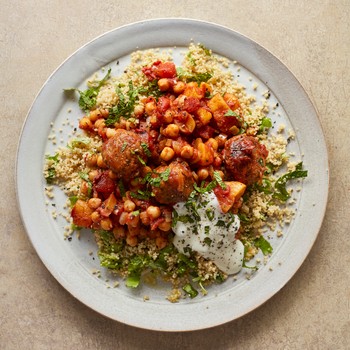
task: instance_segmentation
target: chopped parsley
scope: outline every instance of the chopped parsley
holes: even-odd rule
[[[109,115],[105,122],[107,126],[111,126],[118,122],[122,116],[127,119],[130,118],[133,113],[135,105],[138,100],[138,96],[142,88],[134,88],[132,81],[129,81],[128,87],[128,91],[126,96],[122,93],[120,85],[116,89],[118,97],[118,102],[116,105],[109,109]]]
[[[237,118],[240,118],[239,114],[238,114],[230,109],[231,110],[229,110],[223,115],[228,117],[230,116],[233,116]]]
[[[308,173],[308,171],[306,170],[302,170],[302,162],[301,162],[296,165],[296,166],[295,170],[285,174],[282,176],[275,182],[274,189],[273,197],[278,199],[284,202],[287,201],[290,197],[290,193],[287,191],[286,186],[287,181],[291,180],[292,179],[303,178],[307,177]]]
[[[212,78],[213,74],[208,72],[204,73],[191,73],[187,71],[180,67],[178,67],[176,68],[177,72],[177,75],[179,78],[180,79],[187,82],[196,82],[199,84],[202,82],[206,82],[210,79]]]
[[[46,159],[49,160],[53,161],[54,164],[50,166],[47,170],[47,175],[45,178],[47,184],[52,184],[56,176],[56,172],[55,165],[56,164],[59,162],[59,154],[57,153],[53,156],[46,156]]]
[[[263,236],[260,236],[254,240],[254,242],[255,246],[261,250],[264,255],[268,255],[268,254],[272,253],[273,249],[271,245]]]
[[[87,137],[82,137],[72,140],[71,142],[67,147],[72,149],[77,147],[78,148],[84,147],[90,144],[91,140]]]
[[[263,117],[265,118],[262,118],[261,123],[259,127],[259,132],[261,133],[265,133],[268,129],[272,127],[272,122],[270,118],[267,117]]]
[[[88,174],[84,172],[79,172],[79,177],[85,181],[86,183],[87,181],[88,187],[88,197],[92,196],[91,195],[92,190],[92,186],[93,186]]]
[[[152,155],[149,149],[147,144],[143,142],[141,142],[141,147],[143,148],[144,152],[145,153],[147,157],[151,157]]]
[[[95,107],[96,103],[96,99],[101,87],[109,80],[111,72],[110,68],[107,73],[103,78],[102,80],[93,82],[91,87],[88,89],[84,91],[79,90],[74,88],[72,89],[65,89],[66,92],[74,91],[78,91],[80,95],[79,102],[79,106],[83,111],[87,112],[91,110]]]
[[[167,168],[164,172],[160,173],[155,172],[151,172],[147,173],[143,180],[143,183],[147,183],[152,186],[155,187],[159,187],[162,181],[166,182],[167,181],[168,181],[170,174],[170,168]],[[158,175],[156,177],[152,176],[154,175]]]
[[[190,296],[191,299],[196,297],[198,295],[198,291],[189,283],[186,284],[182,287],[184,288],[182,288],[185,293]]]

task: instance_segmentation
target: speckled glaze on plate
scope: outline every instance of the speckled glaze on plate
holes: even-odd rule
[[[29,237],[40,258],[59,283],[75,297],[96,311],[119,322],[146,329],[168,331],[187,331],[213,327],[233,320],[253,310],[270,298],[283,287],[298,269],[311,249],[321,226],[327,202],[328,188],[328,162],[326,146],[316,111],[305,92],[294,76],[276,57],[253,41],[227,28],[211,23],[187,19],[157,19],[132,24],[113,30],[93,40],[74,53],[51,75],[37,96],[26,118],[19,143],[16,168],[17,196],[23,222]],[[168,288],[161,284],[155,288],[147,285],[137,290],[130,290],[121,285],[117,288],[110,288],[112,278],[106,271],[102,271],[100,279],[91,273],[92,269],[100,269],[92,234],[83,233],[81,239],[74,238],[70,241],[63,239],[63,227],[68,224],[60,217],[54,220],[51,214],[52,207],[46,204],[45,183],[42,173],[45,155],[55,149],[48,141],[52,123],[56,126],[62,125],[67,118],[77,125],[78,119],[82,114],[75,101],[71,100],[62,92],[64,88],[83,87],[87,78],[103,67],[113,67],[113,75],[118,75],[128,63],[130,53],[136,50],[161,47],[174,48],[175,61],[180,60],[181,54],[191,41],[200,42],[217,54],[239,62],[239,66],[231,66],[238,81],[247,86],[248,93],[253,92],[250,87],[251,76],[260,86],[253,94],[261,94],[268,89],[271,93],[270,104],[278,103],[277,113],[269,115],[275,122],[282,122],[295,131],[296,139],[288,149],[296,154],[296,159],[302,159],[309,175],[302,185],[302,190],[296,194],[296,216],[292,223],[284,228],[282,238],[272,238],[274,252],[266,265],[261,265],[260,269],[248,280],[243,271],[235,281],[231,278],[223,284],[211,287],[207,296],[182,300],[174,305],[165,299]],[[55,204],[58,210],[63,207],[65,196],[55,189]],[[63,129],[62,145],[66,142],[68,129]],[[150,298],[146,302],[142,297],[146,295]]]

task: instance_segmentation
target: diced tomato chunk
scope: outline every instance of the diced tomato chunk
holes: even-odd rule
[[[157,108],[160,113],[164,113],[169,109],[170,105],[170,99],[168,97],[162,96],[158,99]]]
[[[177,74],[175,64],[172,62],[166,62],[156,61],[150,67],[146,67],[142,68],[142,72],[147,76],[148,80],[152,81],[152,80],[164,78],[175,78]]]
[[[105,198],[108,198],[110,194],[114,192],[115,188],[115,183],[109,176],[108,171],[102,173],[94,179],[93,190],[97,191],[100,194]]]
[[[194,97],[189,97],[184,100],[184,105],[183,109],[192,114],[198,110],[201,105],[199,99]]]
[[[156,74],[158,78],[175,78],[177,74],[175,64],[172,62],[165,62],[159,64],[156,69]]]

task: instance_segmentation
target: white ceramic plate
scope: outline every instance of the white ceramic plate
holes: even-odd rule
[[[285,285],[303,262],[315,241],[324,216],[328,191],[328,167],[327,152],[322,132],[315,109],[301,86],[288,69],[268,51],[249,39],[227,28],[205,22],[183,19],[160,19],[131,24],[106,33],[82,47],[64,62],[50,77],[37,96],[27,116],[19,143],[17,161],[17,195],[22,218],[29,237],[40,258],[56,279],[74,296],[82,302],[103,315],[127,324],[152,330],[181,331],[201,329],[216,326],[235,319],[251,311],[270,298]],[[166,290],[163,285],[153,289],[146,286],[136,291],[124,287],[108,288],[112,283],[105,280],[111,277],[103,270],[100,279],[91,273],[92,269],[99,269],[96,247],[91,234],[84,234],[80,241],[74,237],[71,242],[63,239],[63,229],[67,223],[60,217],[53,219],[51,213],[54,209],[60,210],[66,198],[57,190],[54,201],[55,207],[45,204],[47,200],[44,189],[46,185],[42,175],[45,154],[55,149],[48,140],[52,122],[55,128],[63,128],[62,141],[58,139],[57,144],[62,146],[66,142],[68,129],[62,126],[67,118],[77,125],[78,118],[82,115],[75,101],[68,100],[63,92],[63,88],[78,87],[83,89],[86,79],[103,67],[113,67],[113,75],[118,74],[128,62],[129,54],[137,49],[165,47],[176,47],[175,56],[192,41],[202,43],[219,55],[238,61],[239,65],[230,66],[239,81],[248,87],[248,92],[253,92],[251,78],[259,83],[259,88],[253,93],[259,96],[268,89],[271,93],[270,104],[280,104],[269,116],[277,123],[282,122],[295,131],[296,139],[288,148],[296,154],[295,160],[302,159],[310,175],[303,183],[302,190],[295,194],[297,213],[292,224],[284,228],[284,237],[277,239],[273,233],[271,240],[274,247],[274,252],[268,263],[264,265],[248,281],[243,271],[235,282],[231,278],[223,284],[209,288],[209,295],[172,304],[165,299]],[[144,302],[143,295],[148,295],[151,299]]]

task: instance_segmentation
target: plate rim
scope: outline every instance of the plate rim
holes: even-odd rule
[[[291,274],[265,299],[253,304],[243,312],[231,318],[227,318],[221,322],[216,321],[214,324],[206,322],[203,326],[195,325],[193,328],[188,325],[184,328],[183,326],[167,327],[156,325],[149,326],[143,322],[139,323],[134,320],[126,319],[123,320],[117,317],[114,312],[109,314],[91,305],[79,297],[79,293],[74,292],[66,285],[67,283],[56,271],[52,271],[53,269],[51,265],[39,251],[35,239],[29,231],[23,210],[20,194],[21,190],[19,186],[21,186],[19,170],[20,168],[20,151],[22,150],[23,140],[27,126],[30,121],[30,117],[36,102],[45,89],[47,85],[52,79],[78,52],[109,35],[122,30],[128,30],[128,28],[135,28],[141,25],[146,25],[159,23],[163,25],[175,22],[180,23],[190,23],[200,26],[210,26],[219,30],[228,31],[233,36],[238,36],[244,40],[252,43],[276,59],[279,64],[283,67],[294,80],[294,83],[301,88],[301,92],[309,102],[317,119],[319,129],[321,130],[321,144],[327,151],[327,147],[318,113],[309,96],[298,80],[287,66],[268,50],[253,40],[242,34],[225,26],[211,22],[201,20],[186,18],[158,18],[140,21],[124,25],[103,33],[89,41],[76,50],[70,55],[55,69],[42,86],[33,101],[23,123],[17,148],[15,169],[16,189],[16,196],[21,218],[29,239],[36,252],[48,270],[62,286],[76,298],[89,307],[101,314],[117,321],[144,329],[170,331],[188,331],[209,328],[220,325],[238,318],[250,312],[260,306],[272,297],[293,277],[305,260],[314,244],[322,225],[328,200],[329,176],[329,165],[328,152],[324,155],[327,166],[325,170],[327,176],[323,179],[326,186],[326,197],[323,202],[321,210],[322,212],[318,227],[313,235],[307,251],[301,260],[299,258],[299,264],[295,265]],[[172,304],[170,308],[178,310],[177,305]]]

